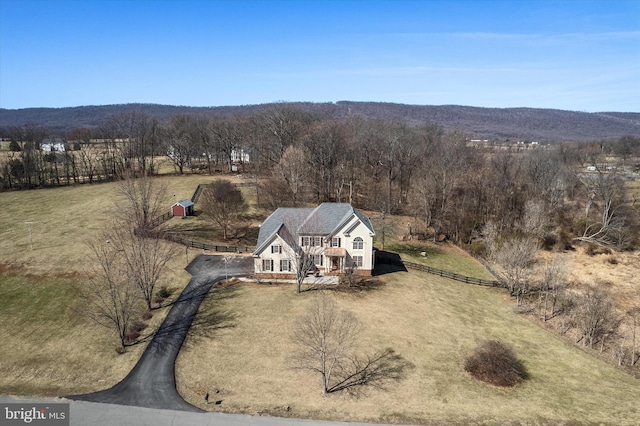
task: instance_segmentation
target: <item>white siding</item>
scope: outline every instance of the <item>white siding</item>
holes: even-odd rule
[[[357,269],[366,270],[373,270],[373,238],[369,229],[361,222],[360,222],[356,228],[351,230],[348,236],[345,235],[345,231],[350,229],[359,219],[354,215],[340,231],[335,235],[341,238],[341,247],[345,248],[348,254],[349,259],[353,256],[363,256],[363,263],[362,267]],[[363,239],[363,250],[353,250],[353,241],[357,236]]]
[[[294,252],[290,247],[280,236],[276,235],[269,245],[267,245],[260,255],[260,257],[254,259],[255,272],[289,273],[295,273],[296,264],[296,260]],[[286,271],[284,272],[280,271],[281,259],[287,259],[291,260],[292,271]],[[273,260],[273,271],[262,271],[262,259],[269,259]],[[277,245],[281,247],[280,253],[272,253],[272,246]]]

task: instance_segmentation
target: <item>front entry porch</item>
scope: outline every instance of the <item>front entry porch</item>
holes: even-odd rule
[[[345,261],[347,254],[346,249],[342,248],[334,248],[325,248],[324,254],[328,261],[326,266],[325,273],[330,274],[339,274],[344,272],[345,266]]]

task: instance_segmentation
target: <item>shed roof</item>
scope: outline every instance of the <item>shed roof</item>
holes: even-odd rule
[[[191,200],[185,199],[186,200],[182,200],[174,204],[174,206],[179,205],[183,206],[184,207],[189,207],[194,206],[194,204]]]

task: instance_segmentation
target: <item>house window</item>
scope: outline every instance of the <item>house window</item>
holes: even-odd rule
[[[300,244],[304,247],[311,247],[309,246],[318,247],[322,247],[322,238],[320,237],[302,236],[301,239],[302,244]]]
[[[282,247],[279,245],[272,245],[271,248],[271,253],[274,254],[278,254],[282,252]]]
[[[338,237],[333,237],[331,240],[331,247],[340,247],[340,238]]]
[[[363,239],[360,237],[356,237],[353,241],[353,249],[356,250],[362,250],[363,248]]]
[[[262,262],[262,270],[265,271],[273,271],[273,260],[271,259],[263,259]]]
[[[318,266],[322,266],[323,264],[323,256],[319,254],[312,255],[313,257],[313,261],[314,265]]]
[[[291,271],[291,261],[288,259],[281,259],[280,262],[280,271],[284,272],[288,272]]]
[[[357,268],[358,268],[363,266],[363,256],[353,256],[353,266]]]

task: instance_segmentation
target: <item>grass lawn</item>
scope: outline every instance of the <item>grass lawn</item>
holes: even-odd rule
[[[118,206],[118,197],[115,183],[100,184],[0,193],[0,201],[4,207],[0,212],[0,263],[23,267],[30,273],[44,274],[65,273],[72,271],[82,272],[87,261],[86,241],[95,236],[108,224],[108,220]],[[167,212],[175,199],[190,198],[198,184],[210,182],[213,178],[194,175],[187,176],[163,177],[157,178],[162,182],[166,182],[168,191]],[[28,225],[24,222],[32,222],[31,227],[33,251],[30,246]]]
[[[5,394],[59,396],[98,390],[115,384],[123,378],[138,360],[142,352],[143,346],[130,348],[126,354],[118,355],[115,350],[115,342],[107,330],[90,323],[80,314],[82,307],[74,297],[75,278],[60,278],[49,276],[36,276],[29,274],[16,274],[4,272],[0,276],[0,335],[2,342],[0,349],[0,393]],[[156,316],[163,315],[159,311]]]
[[[505,293],[500,290],[471,286],[424,274],[403,272],[382,276],[386,285],[370,292],[357,294],[334,293],[338,305],[355,313],[364,326],[361,341],[361,350],[392,348],[414,365],[407,378],[397,384],[391,384],[386,391],[374,389],[358,399],[342,394],[322,395],[318,376],[291,369],[289,357],[295,347],[290,337],[296,318],[305,311],[315,293],[296,294],[293,286],[241,284],[224,298],[202,306],[200,316],[221,319],[219,328],[210,326],[205,338],[195,327],[177,361],[178,389],[189,402],[209,410],[337,420],[434,424],[606,424],[635,425],[640,415],[640,387],[635,379],[584,352],[514,313]],[[531,379],[513,389],[501,389],[476,381],[463,371],[464,357],[483,339],[498,339],[511,345],[528,370]],[[203,397],[207,391],[222,404],[205,406]]]
[[[386,250],[399,254],[403,260],[411,262],[424,264],[434,268],[440,269],[471,277],[489,280],[494,280],[495,278],[482,264],[459,248],[450,243],[444,243],[436,244],[424,241],[416,242],[400,242],[395,241],[386,244]],[[424,257],[422,253],[426,254]]]
[[[438,424],[635,424],[639,414],[640,387],[634,379],[513,313],[508,297],[499,290],[466,285],[431,275],[408,272],[381,276],[385,285],[365,293],[335,293],[338,305],[354,312],[363,324],[361,350],[391,347],[414,365],[405,379],[384,391],[375,389],[357,399],[342,394],[322,395],[318,377],[291,368],[289,357],[294,348],[290,338],[296,317],[304,312],[315,292],[296,294],[293,285],[241,284],[223,292],[213,292],[202,307],[176,364],[178,389],[188,401],[203,408],[245,413],[343,420]],[[73,285],[81,285],[83,273],[92,262],[83,243],[98,234],[117,205],[115,183],[7,193],[0,193],[3,208],[0,215],[0,394],[63,395],[105,389],[123,378],[137,361],[145,345],[132,346],[125,355],[116,355],[114,337],[79,314],[82,307],[74,296]],[[530,380],[510,391],[476,382],[462,370],[463,358],[483,339],[495,338],[511,344],[530,372]],[[386,249],[399,252],[404,259],[479,278],[492,279],[478,262],[451,246],[419,242],[395,243],[389,237]],[[158,178],[168,183],[167,210],[174,201],[190,197],[198,184],[212,181],[212,176],[187,175]],[[190,279],[183,269],[187,261],[184,251],[170,265],[165,281],[176,295]],[[204,406],[204,393],[217,391],[211,395],[223,403]],[[167,310],[154,312],[151,326],[160,324]],[[166,224],[180,228],[190,223],[174,218]],[[26,222],[32,222],[33,246],[31,250]],[[200,252],[192,249],[187,254],[189,261]],[[251,201],[253,188],[242,188]]]
[[[0,212],[0,342],[0,393],[11,394],[52,396],[100,390],[114,384],[125,376],[138,360],[145,345],[132,346],[126,355],[117,355],[115,351],[116,342],[109,330],[96,326],[80,313],[82,308],[75,297],[73,285],[82,285],[83,274],[91,265],[92,260],[84,243],[96,236],[107,223],[116,201],[116,184],[101,184],[4,193],[0,193],[0,200],[4,207]],[[191,278],[183,269],[186,264],[185,253],[181,250],[181,255],[172,261],[163,282],[177,295]],[[168,190],[177,197],[190,198],[198,183],[204,181],[201,176],[161,177],[168,185]],[[166,314],[166,309],[155,312],[150,325],[159,325]],[[27,221],[32,221],[33,251],[29,242]],[[192,260],[199,251],[191,251],[188,258]],[[204,178],[205,183],[212,178]]]

